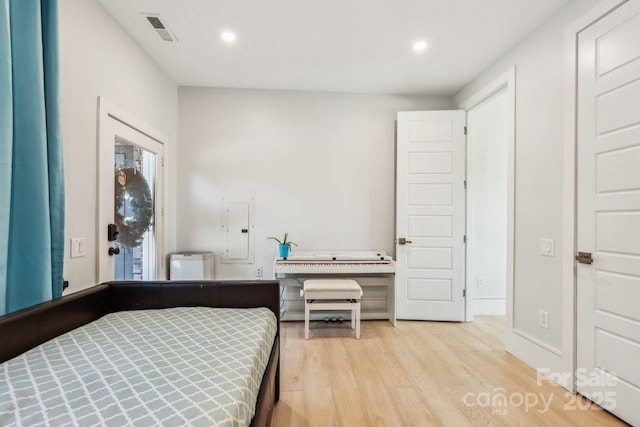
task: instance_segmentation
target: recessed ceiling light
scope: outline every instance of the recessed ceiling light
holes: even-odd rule
[[[221,36],[224,42],[231,43],[235,41],[236,40],[236,36],[233,32],[229,31],[224,31]]]
[[[420,52],[425,50],[427,46],[427,45],[426,41],[422,40],[418,40],[420,41],[416,41],[413,45],[413,50],[417,52]]]

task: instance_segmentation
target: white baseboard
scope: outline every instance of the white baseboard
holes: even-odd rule
[[[473,303],[474,307],[474,315],[506,315],[506,298],[475,298]]]
[[[549,372],[554,373],[553,378],[555,382],[569,391],[574,392],[572,365],[572,361],[560,350],[548,345],[525,333],[514,328],[511,332],[507,332],[506,341],[506,351],[533,368],[544,373]]]

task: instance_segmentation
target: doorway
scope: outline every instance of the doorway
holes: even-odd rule
[[[99,208],[98,235],[99,281],[122,280],[156,280],[164,278],[164,210],[163,206],[164,150],[163,142],[135,119],[105,101],[101,100],[98,170],[99,174]]]
[[[497,92],[470,109],[467,113],[468,132],[467,141],[467,288],[474,288],[472,294],[472,315],[506,315],[507,254],[507,151],[508,143],[507,106],[507,90],[505,86]]]
[[[152,280],[156,278],[155,270],[157,231],[155,211],[157,182],[157,157],[162,148],[156,146],[154,151],[142,147],[140,139],[135,142],[124,139],[119,133],[114,136],[114,223],[118,233],[114,242],[119,252],[114,255],[114,280]]]
[[[469,238],[467,249],[467,280],[466,321],[473,321],[475,315],[505,315],[505,346],[508,351],[514,346],[513,313],[515,231],[515,92],[516,68],[512,67],[459,105],[468,112],[468,151],[467,174],[468,179],[467,204],[467,231]]]
[[[477,286],[470,286],[467,278],[478,276],[468,272],[467,223],[465,217],[469,214],[467,197],[465,188],[469,164],[466,159],[467,152],[464,134],[468,122],[467,111],[477,127],[486,126],[489,131],[476,133],[484,139],[492,137],[494,127],[499,127],[499,143],[495,150],[501,150],[501,172],[497,179],[502,187],[499,226],[502,237],[498,238],[484,227],[485,239],[500,240],[500,254],[494,274],[499,276],[496,287],[502,291],[497,298],[487,298],[482,313],[487,315],[486,307],[496,308],[498,314],[505,314],[506,349],[512,348],[516,339],[513,329],[514,220],[515,158],[515,66],[462,103],[459,111],[403,112],[398,115],[396,166],[396,309],[398,318],[429,320],[456,320],[473,321]],[[479,172],[496,165],[488,158]],[[492,182],[483,185],[490,191]],[[459,149],[451,149],[458,144]]]

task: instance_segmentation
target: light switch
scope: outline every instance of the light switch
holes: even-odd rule
[[[540,254],[544,256],[554,257],[554,243],[553,239],[541,238],[540,241]]]
[[[84,257],[85,255],[85,238],[72,238],[71,241],[71,253],[70,257],[73,258]]]

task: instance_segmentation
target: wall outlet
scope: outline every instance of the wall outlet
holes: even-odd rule
[[[84,257],[85,255],[85,238],[72,238],[71,241],[71,252],[70,257],[73,258]]]
[[[263,271],[262,267],[256,267],[255,272],[255,276],[258,277],[262,277],[263,275]]]
[[[549,312],[541,309],[539,311],[539,326],[543,328],[548,329],[549,327]]]
[[[481,276],[477,277],[477,286],[478,288],[482,288],[485,287],[485,277]]]

